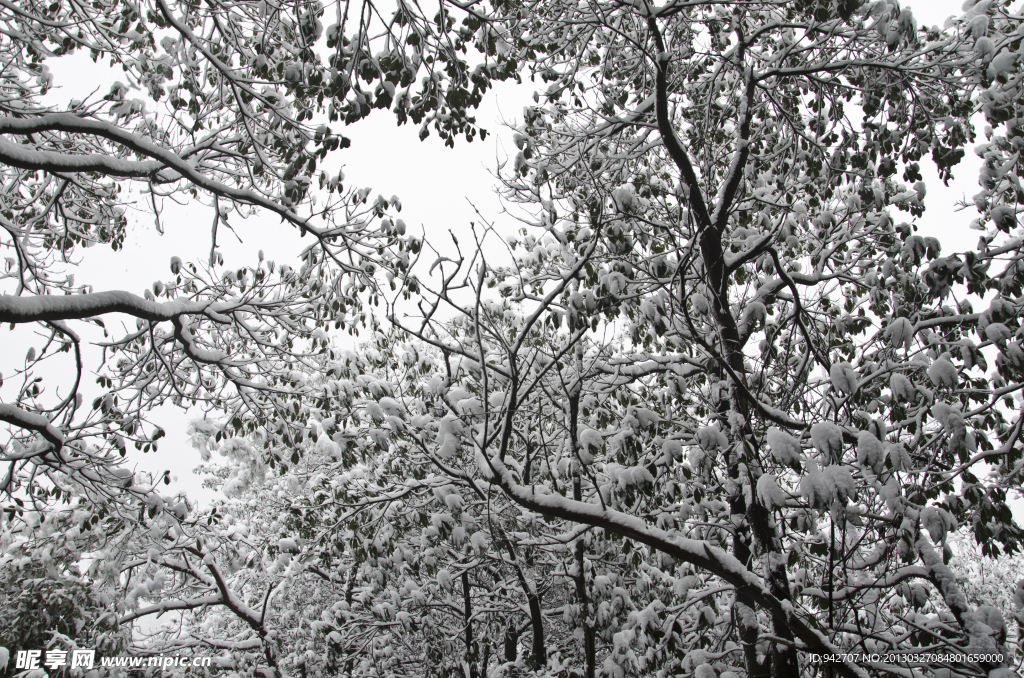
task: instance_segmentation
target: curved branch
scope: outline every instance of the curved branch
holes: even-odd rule
[[[311,226],[307,220],[289,209],[254,191],[235,188],[210,178],[173,152],[139,136],[102,121],[88,119],[69,113],[54,113],[31,118],[0,117],[0,134],[26,135],[48,131],[93,135],[115,142],[136,153],[155,159],[151,161],[129,161],[101,155],[72,155],[48,151],[30,150],[21,145],[0,140],[0,161],[26,170],[43,170],[56,173],[93,171],[126,178],[146,178],[170,181],[182,178],[211,193],[243,203],[262,207],[273,212],[290,223],[307,229],[319,238],[323,237],[321,231]],[[156,175],[165,168],[172,170],[181,177]]]

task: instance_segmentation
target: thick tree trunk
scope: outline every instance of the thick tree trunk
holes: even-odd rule
[[[747,100],[741,107],[740,136],[729,173],[726,177],[717,203],[711,211],[704,200],[702,187],[686,151],[680,143],[668,114],[668,62],[664,42],[655,17],[649,18],[649,28],[659,52],[656,79],[656,112],[659,131],[667,151],[679,170],[689,190],[689,203],[700,230],[699,244],[720,343],[719,360],[730,378],[730,408],[741,422],[733,425],[735,441],[739,437],[742,443],[740,459],[747,467],[750,486],[755,486],[761,467],[757,454],[758,444],[752,433],[741,336],[729,305],[730,276],[726,264],[722,241],[731,204],[737,193],[749,152],[745,139],[749,133],[749,104],[754,92],[752,79],[745,87]],[[788,580],[780,542],[771,525],[769,514],[754,496],[749,503],[740,497],[733,510],[738,514],[740,501],[746,504],[744,513],[763,561],[769,591],[779,600],[790,600]],[[798,662],[792,645],[783,642],[771,644],[771,676],[795,676],[798,672]],[[794,638],[789,620],[780,609],[772,612],[772,633],[786,642]],[[751,638],[752,627],[741,630]],[[737,56],[743,58],[742,43]]]
[[[767,678],[770,674],[771,657],[767,657],[763,662],[758,662],[756,644],[760,634],[760,625],[757,619],[756,604],[748,593],[738,590],[735,597],[732,613],[744,653],[748,676],[752,678]],[[734,531],[733,538],[733,555],[749,569],[753,559],[751,547],[751,538],[746,503],[742,490],[737,463],[729,463],[729,477],[735,484],[733,494],[729,499],[730,511]]]
[[[544,635],[544,623],[540,596],[536,588],[535,582],[528,578],[520,562],[519,556],[511,541],[502,533],[502,541],[509,556],[523,592],[527,599],[532,629],[532,644],[530,661],[536,669],[546,664],[547,659]],[[515,637],[517,642],[520,633],[516,632]]]
[[[506,662],[515,662],[518,654],[518,647],[519,633],[514,620],[511,620],[506,630],[504,642],[504,658]]]
[[[532,659],[536,668],[541,668],[546,664],[547,660],[544,636],[543,618],[540,597],[535,592],[528,595],[528,602],[531,618],[531,624],[533,632],[532,637]]]

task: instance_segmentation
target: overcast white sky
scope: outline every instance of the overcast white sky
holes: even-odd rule
[[[374,194],[399,195],[403,206],[402,216],[410,228],[421,227],[429,234],[464,230],[470,221],[478,220],[467,198],[487,217],[502,223],[501,206],[495,194],[493,175],[496,165],[510,155],[511,135],[501,122],[516,120],[534,92],[531,82],[520,86],[500,85],[489,93],[476,118],[490,133],[485,141],[458,142],[454,149],[446,148],[435,134],[422,143],[417,138],[418,126],[395,127],[393,116],[381,111],[344,130],[353,146],[341,154],[347,185],[374,187]],[[150,216],[140,213],[132,220],[123,250],[115,253],[104,247],[92,248],[76,277],[82,283],[91,283],[98,289],[124,289],[139,293],[157,279],[168,276],[170,256],[202,260],[209,255],[212,207],[195,206],[167,211],[163,218],[165,236],[157,235]],[[927,163],[928,209],[920,224],[925,233],[939,236],[947,251],[973,247],[978,235],[967,228],[974,212],[954,213],[956,201],[970,198],[976,190],[978,159],[970,152],[955,172],[956,180],[946,189]],[[190,447],[185,432],[189,415],[168,406],[152,415],[168,431],[158,453],[134,456],[139,470],[161,472],[169,467],[176,478],[168,490],[185,490],[190,497],[206,501],[212,494],[202,488],[190,469],[200,462],[199,454]],[[218,238],[227,266],[253,263],[258,250],[265,249],[268,257],[281,262],[296,254],[304,244],[293,230],[269,220],[235,226],[243,244],[222,229]],[[56,88],[52,96],[65,100],[83,97],[107,77],[105,89],[115,78],[112,71],[97,73],[102,67],[87,61],[88,72],[83,72],[82,64],[69,60],[54,70]],[[948,16],[961,12],[959,1],[909,2],[920,25],[942,25]],[[503,221],[511,231],[516,224],[506,217]]]

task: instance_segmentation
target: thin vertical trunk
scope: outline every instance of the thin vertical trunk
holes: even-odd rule
[[[576,567],[578,571],[575,580],[583,627],[585,662],[585,678],[596,678],[596,642],[594,629],[589,620],[590,614],[584,563],[585,546],[581,538],[576,540],[575,551]],[[578,421],[580,393],[578,381],[569,397],[569,433],[573,462],[573,497],[575,501],[582,501],[582,484],[580,462],[578,452]],[[577,379],[581,379],[580,373]]]
[[[471,595],[468,571],[463,571],[461,576],[463,588],[465,636],[466,654],[465,664],[468,668],[468,673],[467,678],[478,678],[479,674],[476,663],[477,657],[477,648],[473,636],[472,623],[471,619],[472,615]]]
[[[575,578],[578,599],[580,603],[584,637],[585,669],[584,678],[596,678],[596,653],[595,632],[593,627],[589,622],[589,601],[587,593],[584,566],[584,545],[581,538],[576,544],[576,562],[579,573]]]
[[[354,588],[358,567],[354,562],[351,566],[345,588],[345,601],[350,607],[353,600]],[[351,676],[354,664],[354,657],[351,657],[346,661],[343,675],[347,676]],[[347,653],[349,648],[345,648]]]

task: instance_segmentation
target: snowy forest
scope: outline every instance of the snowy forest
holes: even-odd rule
[[[0,249],[0,676],[93,678],[126,670],[16,669],[18,650],[92,648],[100,656],[211,656],[211,666],[162,673],[230,678],[791,677],[1012,678],[1024,663],[1024,533],[1012,513],[1024,482],[1024,160],[1024,8],[1006,0],[970,0],[942,26],[925,26],[895,0],[256,0],[0,0]],[[399,196],[362,186],[355,163],[342,172],[354,125],[375,117],[453,146],[503,138],[510,151],[492,179],[505,208],[448,231],[420,229]],[[187,259],[154,247],[145,294],[74,281],[89,248],[120,250],[132,222],[210,242],[209,256]],[[210,502],[168,492],[169,477],[135,471],[138,455],[180,456],[150,413],[168,405],[187,413]],[[944,218],[947,230],[978,241],[960,252],[918,224],[945,184],[969,171],[973,190]],[[118,78],[82,100],[55,97],[57,63],[112,67]],[[476,119],[484,96],[512,82],[535,93],[505,128]],[[228,266],[216,243],[260,220],[271,226],[258,257]],[[169,217],[173,203],[200,209],[196,222]],[[298,259],[277,256],[281,240],[302,240]]]

